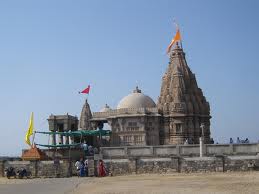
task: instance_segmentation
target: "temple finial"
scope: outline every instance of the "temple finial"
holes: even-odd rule
[[[138,87],[137,85],[135,90],[133,90],[133,93],[141,93],[141,91]]]

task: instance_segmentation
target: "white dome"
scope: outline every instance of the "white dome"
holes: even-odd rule
[[[122,99],[118,104],[117,109],[128,108],[149,108],[156,107],[156,105],[154,101],[148,96],[145,95],[140,92],[142,91],[138,89],[138,87],[136,87],[136,89],[130,94]]]
[[[104,105],[106,106],[102,108],[99,112],[107,112],[111,110],[113,110],[106,104]]]

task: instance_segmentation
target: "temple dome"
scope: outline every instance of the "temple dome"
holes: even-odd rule
[[[105,106],[98,112],[107,112],[112,110],[106,103]]]
[[[127,96],[124,97],[118,104],[117,109],[130,108],[151,108],[156,107],[156,105],[154,101],[148,96],[141,93],[141,90],[136,87],[136,88],[132,93]]]

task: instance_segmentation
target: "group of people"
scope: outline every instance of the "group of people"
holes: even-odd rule
[[[238,136],[236,142],[238,144],[246,143],[250,143],[249,139],[247,137],[245,140],[241,140]],[[234,143],[234,141],[231,137],[229,143],[232,144]]]
[[[85,162],[83,158],[80,158],[82,159],[76,161],[75,166],[79,177],[83,177],[88,176],[88,161],[86,158]]]
[[[76,161],[75,165],[78,175],[78,177],[83,177],[88,176],[88,160],[87,158],[84,162],[84,160],[82,157],[81,159]],[[106,176],[107,172],[107,171],[104,164],[103,160],[99,160],[98,169],[98,175],[99,177],[103,177]]]
[[[92,146],[93,145],[88,145],[85,141],[81,146],[84,151],[85,156],[92,156],[97,153],[98,153],[98,149],[97,148]]]
[[[193,144],[194,144],[194,142],[192,138],[186,138],[184,144],[184,145]],[[209,143],[212,144],[214,144],[214,142],[213,138],[210,138],[210,139]]]

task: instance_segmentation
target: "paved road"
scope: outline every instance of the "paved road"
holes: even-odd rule
[[[212,194],[259,194],[259,172],[251,171],[253,172],[242,172],[220,173],[196,173],[186,174],[182,173],[166,174],[147,174],[124,176],[120,176],[97,178],[94,177],[90,178],[80,178],[76,177],[68,178],[57,178],[35,179],[22,180],[16,179],[9,180],[5,178],[0,178],[0,194],[84,194],[88,193],[93,194],[170,194],[174,193],[179,194]]]
[[[35,179],[30,179],[26,180],[26,179],[22,180],[16,179],[9,179],[11,180],[1,178],[0,183],[0,194],[68,194],[74,191],[80,183],[85,182],[90,178],[82,178],[74,177],[72,178],[57,178]]]

